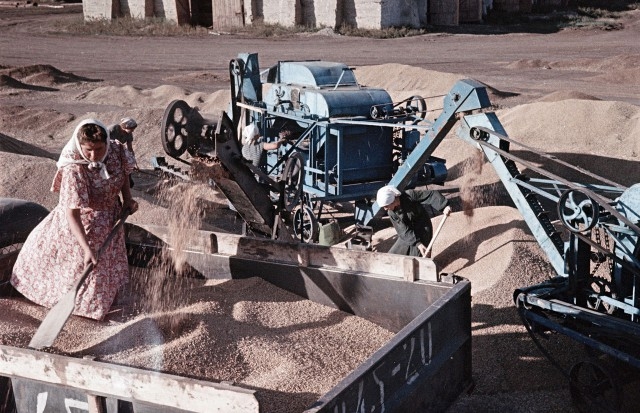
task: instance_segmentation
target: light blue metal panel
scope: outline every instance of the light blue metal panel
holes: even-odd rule
[[[237,59],[244,61],[244,73],[242,81],[242,93],[245,98],[250,101],[262,101],[262,88],[258,58],[258,53],[240,53]]]
[[[301,117],[312,116],[316,119],[335,117],[365,117],[369,119],[372,106],[385,106],[389,112],[392,107],[392,100],[389,94],[383,89],[370,89],[340,88],[336,90],[330,89],[306,89],[295,86],[280,84],[276,84],[267,92],[266,103],[269,110],[289,110]],[[300,97],[295,97],[296,93]]]
[[[355,76],[348,66],[343,63],[330,62],[324,61],[309,61],[305,62],[280,62],[279,67],[279,83],[298,85],[304,85],[312,87],[333,87],[340,81],[340,85],[357,85]]]
[[[620,228],[625,228],[617,234],[619,240],[615,245],[614,251],[616,256],[623,262],[629,264],[633,267],[638,268],[637,254],[640,249],[638,235],[623,224]],[[640,222],[640,184],[635,184],[628,188],[617,200],[616,209],[625,217],[634,223]],[[637,297],[640,291],[634,291],[634,287],[640,284],[640,280],[634,280],[633,275],[622,266],[620,262],[616,262],[613,271],[613,277],[619,293],[623,296],[633,296]]]
[[[445,98],[444,101],[444,111],[453,110],[458,113],[470,111],[491,106],[490,100],[487,93],[485,85],[473,79],[464,79],[457,82]]]
[[[335,90],[305,90],[300,96],[301,103],[307,104],[311,112],[320,116],[333,117],[339,117],[343,116],[354,117],[360,116],[370,118],[371,107],[375,105],[387,105],[387,110],[391,112],[392,100],[388,92],[382,89],[352,89],[343,90],[339,89]]]

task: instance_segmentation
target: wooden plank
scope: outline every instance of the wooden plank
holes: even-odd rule
[[[417,272],[417,264],[416,260],[412,257],[406,257],[403,264],[404,264],[404,278],[406,281],[410,281],[412,282],[416,280],[418,275]]]
[[[212,20],[214,29],[220,29],[234,27],[242,27],[245,25],[244,16],[244,5],[243,0],[212,0]]]
[[[356,250],[351,250],[334,246],[330,247],[314,244],[295,243],[261,238],[245,237],[239,235],[198,230],[191,230],[186,237],[188,241],[184,247],[186,251],[208,254],[216,254],[289,264],[294,264],[306,267],[314,267],[329,268],[352,272],[380,275],[401,279],[405,279],[405,269],[408,268],[414,275],[406,280],[437,281],[437,268],[433,260],[427,258],[409,257],[393,254]],[[171,241],[168,227],[149,225],[139,225],[139,227],[171,246]],[[405,263],[407,259],[412,259],[410,264]]]
[[[87,394],[87,398],[88,410],[89,413],[107,413],[104,407],[104,397],[94,395],[90,394]]]
[[[74,388],[95,396],[110,397],[130,401],[136,401],[180,409],[191,412],[214,413],[259,413],[259,405],[253,391],[229,385],[192,379],[158,372],[62,356],[30,350],[0,345],[0,376],[31,380]]]

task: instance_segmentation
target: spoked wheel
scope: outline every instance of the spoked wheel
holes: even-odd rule
[[[599,206],[587,195],[579,190],[571,189],[564,192],[559,199],[557,206],[559,216],[563,224],[571,231],[576,233],[589,231],[597,224],[599,216]]]
[[[301,240],[305,243],[313,243],[317,238],[319,234],[319,224],[311,208],[307,205],[302,206],[298,205],[293,212],[293,220],[292,224],[294,233],[297,239]]]
[[[424,119],[426,115],[427,109],[426,101],[422,97],[418,95],[414,95],[407,99],[405,107],[408,113],[413,113],[420,118]]]
[[[603,366],[599,363],[590,360],[586,360],[574,364],[570,372],[569,382],[572,399],[577,409],[582,413],[596,413],[605,412],[614,413],[619,412],[622,404],[622,392],[613,375]]]
[[[284,203],[285,209],[290,213],[299,203],[302,192],[304,173],[304,161],[302,156],[300,153],[294,152],[287,160],[283,170],[282,177],[284,184]]]
[[[173,100],[165,110],[162,122],[162,134],[161,138],[163,147],[166,153],[173,158],[178,158],[187,150],[189,143],[187,124],[189,119],[189,115],[191,108],[184,100]]]

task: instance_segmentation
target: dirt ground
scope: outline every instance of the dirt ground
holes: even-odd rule
[[[267,39],[214,33],[207,37],[142,37],[82,36],[51,32],[52,27],[82,18],[80,5],[60,3],[52,7],[4,7],[0,7],[0,196],[28,199],[52,208],[58,199],[48,191],[57,156],[79,120],[91,116],[110,124],[123,116],[134,116],[140,125],[136,133],[135,149],[142,171],[136,174],[134,194],[144,212],[131,216],[131,223],[156,224],[165,220],[166,210],[159,208],[151,190],[156,182],[150,162],[151,156],[161,155],[160,122],[165,108],[172,99],[182,99],[209,115],[224,110],[229,99],[228,62],[242,52],[258,52],[262,69],[282,60],[331,60],[354,66],[360,84],[386,88],[395,100],[418,94],[428,98],[429,106],[437,109],[440,99],[458,79],[473,78],[487,85],[496,111],[511,136],[627,186],[637,183],[640,141],[640,9],[621,17],[622,30],[581,29],[542,34],[523,30],[504,34],[438,33],[390,40],[344,37],[325,32]],[[474,392],[463,396],[451,407],[450,412],[574,412],[566,379],[534,346],[522,326],[512,305],[512,290],[546,278],[552,271],[520,216],[498,188],[496,195],[478,202],[472,217],[456,210],[434,249],[434,261],[443,272],[454,272],[473,281],[473,364]],[[497,177],[487,168],[473,169],[473,152],[448,139],[436,155],[447,158],[452,187],[496,189]],[[237,232],[241,225],[219,196],[212,196],[214,218],[206,222],[206,229]],[[393,234],[385,223],[377,223],[376,251],[385,251],[393,242]],[[549,344],[566,364],[578,355],[561,338]],[[633,404],[627,411],[637,411]]]

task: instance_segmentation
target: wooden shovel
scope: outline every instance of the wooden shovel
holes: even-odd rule
[[[85,268],[82,274],[74,283],[71,287],[51,309],[43,320],[30,342],[29,347],[35,349],[39,349],[51,346],[63,328],[74,309],[76,297],[78,291],[80,287],[94,267],[94,265],[91,261]],[[116,223],[96,254],[98,259],[115,235],[122,226],[129,214],[129,210],[125,210],[120,218]]]
[[[432,238],[424,254],[423,253],[423,257],[428,257],[431,251],[435,241],[445,222],[448,216],[448,215],[445,214],[439,224],[435,232],[434,233]]]

